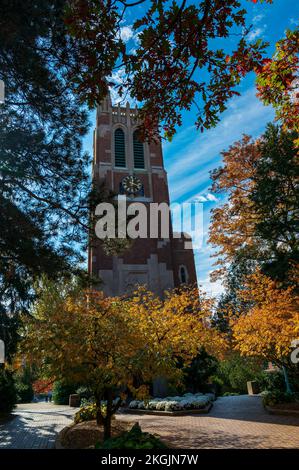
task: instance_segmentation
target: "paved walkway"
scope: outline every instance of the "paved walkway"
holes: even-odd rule
[[[144,431],[158,434],[168,442],[172,447],[197,449],[204,448],[299,448],[299,417],[269,415],[262,406],[260,396],[245,396],[223,397],[217,399],[208,415],[193,415],[172,417],[166,416],[140,415],[119,415],[119,418],[135,422],[138,421]]]
[[[274,416],[266,413],[262,406],[260,397],[254,396],[236,396],[234,397],[222,397],[217,400],[209,414],[205,415],[191,415],[174,417],[165,416],[118,414],[117,418],[134,422],[138,421],[144,431],[158,434],[174,447],[185,448],[299,448],[299,417]],[[14,413],[16,417],[8,423],[0,425],[0,448],[53,448],[56,435],[64,427],[72,422],[72,416],[77,409],[45,403],[33,403],[35,404],[19,405]]]
[[[77,409],[66,406],[60,406],[49,403],[42,402],[40,403],[34,403],[18,405],[14,413],[15,417],[10,421],[4,424],[0,424],[0,449],[7,448],[24,449],[53,448],[56,436],[59,431],[66,426],[72,423],[72,419],[73,415]]]

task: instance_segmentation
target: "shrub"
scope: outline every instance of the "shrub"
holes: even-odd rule
[[[210,377],[211,382],[214,387],[215,392],[217,396],[221,395],[222,393],[224,382],[221,378],[216,375],[212,376]]]
[[[52,398],[55,404],[62,405],[68,405],[69,403],[69,395],[75,393],[77,386],[78,385],[70,384],[66,383],[68,382],[62,381],[57,381],[55,382],[54,382]]]
[[[80,401],[80,407],[84,407],[94,404],[95,402],[94,398],[86,399],[87,398],[82,398]]]
[[[29,403],[33,400],[34,394],[33,389],[31,384],[26,384],[20,381],[17,381],[15,385],[17,396],[17,402],[20,403]]]
[[[93,394],[91,390],[88,387],[84,386],[79,386],[81,387],[77,388],[76,393],[80,395],[81,400],[85,399],[91,402],[93,399]]]
[[[74,421],[76,424],[84,421],[95,420],[96,418],[96,405],[94,404],[90,404],[86,406],[82,406],[75,414],[74,417]]]
[[[198,354],[192,361],[189,367],[184,370],[185,373],[184,380],[185,389],[190,390],[194,393],[198,392],[199,390],[208,391],[208,382],[209,378],[217,371],[218,364],[218,360],[214,357],[208,354],[204,348],[201,348]]]
[[[280,371],[276,371],[274,372],[262,372],[258,380],[258,384],[261,390],[264,391],[277,391],[284,392],[286,387],[283,373]]]
[[[25,369],[21,368],[15,375],[15,386],[17,394],[17,402],[20,403],[29,403],[33,400],[34,394],[34,392],[32,382],[32,376],[30,368],[26,367]]]
[[[260,362],[253,358],[243,357],[238,354],[233,354],[233,355],[219,364],[218,370],[216,375],[222,380],[223,384],[223,392],[237,392],[241,394],[247,394],[247,381],[257,380],[262,373],[262,368]]]
[[[75,414],[74,417],[74,421],[76,424],[84,421],[95,420],[96,418],[96,404],[94,403],[89,403],[81,407]],[[106,401],[103,401],[101,405],[101,410],[102,414],[105,414],[106,410]],[[114,402],[116,401],[115,399]]]
[[[0,369],[0,414],[6,414],[11,412],[15,406],[17,399],[16,391],[13,376],[9,371],[4,369]]]
[[[264,405],[267,406],[272,406],[278,404],[288,403],[298,401],[299,399],[298,394],[294,393],[283,392],[278,390],[273,390],[275,391],[266,391],[262,392],[262,400]]]
[[[107,449],[165,449],[168,447],[162,442],[158,438],[151,434],[143,432],[142,431],[138,423],[137,423],[130,429],[132,430],[122,433],[120,436],[108,439],[101,445],[97,443],[96,448]]]

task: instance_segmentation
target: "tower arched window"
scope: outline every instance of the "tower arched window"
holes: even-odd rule
[[[179,275],[180,281],[182,284],[186,284],[188,281],[188,275],[186,267],[182,265],[181,267],[180,265],[179,271]]]
[[[125,168],[126,166],[126,162],[125,141],[125,136],[124,132],[121,128],[117,128],[114,133],[114,139],[115,159],[115,166]]]
[[[134,164],[134,168],[137,169],[143,169],[145,168],[144,155],[144,146],[142,141],[140,140],[138,131],[133,132],[133,144]]]

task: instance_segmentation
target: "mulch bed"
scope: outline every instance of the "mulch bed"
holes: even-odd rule
[[[95,444],[103,441],[103,428],[97,425],[96,421],[86,421],[77,424],[73,424],[64,428],[59,434],[56,443],[56,448],[77,449],[94,448]],[[117,420],[112,420],[112,438],[130,429],[134,423]]]

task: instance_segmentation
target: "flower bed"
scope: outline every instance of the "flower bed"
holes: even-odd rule
[[[182,396],[178,396],[162,398],[154,398],[147,401],[143,401],[135,400],[131,401],[129,405],[129,409],[134,410],[144,410],[162,412],[180,412],[192,410],[199,410],[204,409],[210,405],[215,398],[214,394],[210,393],[206,394],[198,393],[195,394],[187,393]]]

